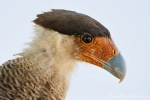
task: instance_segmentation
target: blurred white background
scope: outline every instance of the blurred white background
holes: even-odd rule
[[[70,87],[65,100],[122,100],[150,100],[150,47],[150,0],[0,0],[0,65],[9,59],[15,58],[12,55],[19,53],[25,46],[24,44],[30,40],[33,35],[33,27],[34,23],[32,22],[36,17],[36,15],[51,9],[64,9],[71,10],[89,15],[101,23],[108,28],[111,33],[113,39],[124,57],[126,61],[127,67],[127,71],[126,76],[123,82],[119,84],[119,80],[106,71],[96,66],[85,63],[78,63],[78,66],[72,76]]]

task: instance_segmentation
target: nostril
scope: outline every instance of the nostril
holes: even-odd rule
[[[116,53],[116,51],[114,49],[113,52],[114,56]]]

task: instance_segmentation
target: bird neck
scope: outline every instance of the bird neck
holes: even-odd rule
[[[23,50],[23,51],[20,55],[23,57],[27,58],[31,58],[34,57],[35,61],[35,63],[38,63],[40,68],[44,69],[45,71],[44,73],[50,77],[53,77],[53,79],[51,79],[52,83],[57,86],[53,86],[56,88],[58,87],[63,89],[63,93],[65,94],[68,88],[70,82],[70,78],[71,74],[75,68],[77,55],[75,52],[76,52],[76,48],[73,40],[69,36],[61,34],[53,30],[49,30],[39,26],[35,26],[35,35],[32,42],[29,43],[29,47]],[[64,85],[61,85],[62,84]]]

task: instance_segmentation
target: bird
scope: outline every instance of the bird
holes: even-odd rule
[[[52,10],[38,14],[36,19],[33,20],[34,26],[34,35],[31,42],[29,42],[27,47],[23,49],[20,53],[16,54],[16,58],[9,60],[3,63],[0,67],[0,100],[65,100],[66,95],[69,87],[71,75],[77,66],[77,62],[81,61],[82,62],[86,62],[97,66],[107,71],[120,80],[120,83],[124,79],[126,72],[126,64],[124,58],[115,44],[108,29],[99,22],[93,18],[85,14],[79,13],[75,11],[66,10],[62,9],[52,9]]]

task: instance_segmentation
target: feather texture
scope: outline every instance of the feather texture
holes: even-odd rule
[[[76,55],[74,50],[75,46],[73,38],[70,38],[70,36],[64,35],[52,30],[46,29],[42,27],[38,26],[35,26],[35,37],[33,37],[33,42],[29,43],[29,47],[25,49],[24,50],[23,52],[18,55],[22,56],[12,60],[8,61],[1,66],[0,67],[0,100],[64,100],[67,91],[69,86],[69,82],[71,74],[75,66],[76,60]]]

